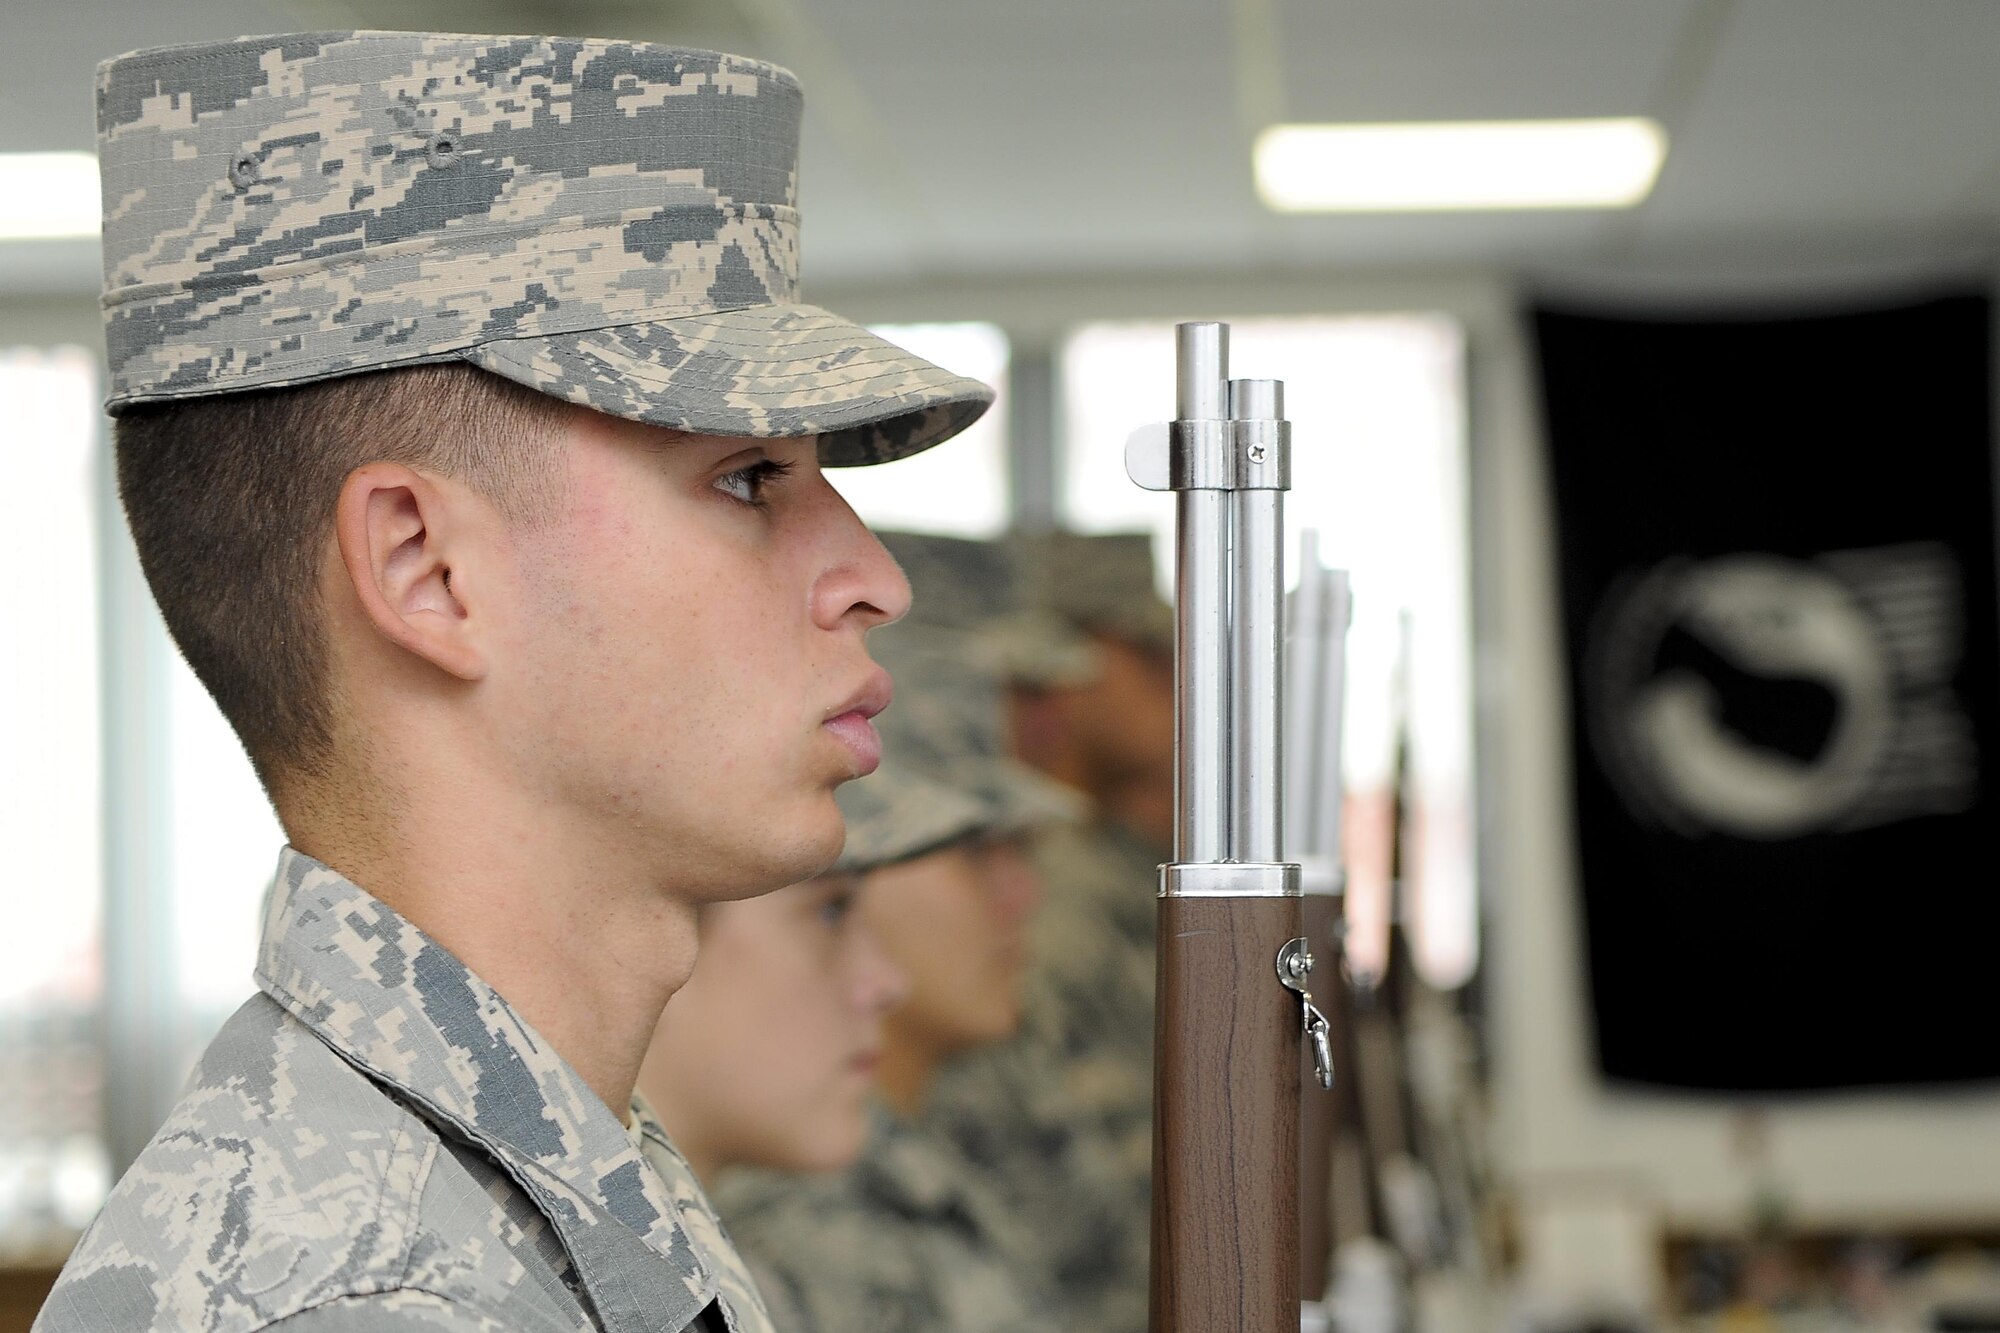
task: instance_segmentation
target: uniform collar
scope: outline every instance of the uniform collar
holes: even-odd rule
[[[605,1328],[621,1330],[680,1330],[717,1296],[716,1278],[691,1245],[669,1187],[621,1122],[570,1066],[490,986],[419,928],[327,866],[287,846],[266,907],[256,978],[260,987],[345,1059],[419,1107],[426,1117],[481,1145],[533,1199],[558,1229]]]

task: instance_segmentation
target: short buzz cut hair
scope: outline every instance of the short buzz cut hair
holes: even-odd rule
[[[339,493],[349,473],[370,462],[394,462],[460,480],[493,502],[508,520],[533,526],[551,516],[567,491],[561,432],[572,406],[467,364],[437,363],[360,374],[292,387],[219,395],[127,408],[115,421],[118,488],[144,573],[174,641],[237,734],[272,800],[295,780],[331,777],[337,718],[319,579]]]

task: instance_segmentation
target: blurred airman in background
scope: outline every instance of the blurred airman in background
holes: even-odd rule
[[[1038,1249],[997,1191],[923,1115],[931,1086],[953,1059],[1011,1036],[1019,1023],[1027,923],[1042,890],[1024,844],[1029,832],[1078,815],[1074,795],[1004,756],[1001,682],[977,664],[979,646],[950,631],[905,633],[882,651],[898,683],[896,703],[883,717],[885,783],[854,784],[842,798],[850,839],[835,873],[859,877],[860,890],[848,929],[878,944],[908,985],[902,1003],[887,1014],[880,1051],[881,1103],[857,1165],[841,1173],[807,1177],[765,1170],[727,1174],[718,1188],[718,1205],[782,1327],[798,1333],[873,1333],[900,1328],[935,1333],[992,1333],[1052,1326],[1055,1312],[1041,1275]],[[770,1012],[775,1032],[703,1033],[698,1013],[677,1029],[671,1005],[662,1039],[717,1053],[711,1086],[663,1091],[663,1104],[696,1102],[725,1113],[744,1098],[713,1084],[806,1086],[809,1072],[848,1058],[853,1042],[829,1052],[816,1046],[823,1018]],[[814,1166],[811,1149],[837,1146],[850,1104],[842,1081],[839,1096],[815,1109],[801,1101],[770,1117],[747,1105],[716,1126],[717,1139],[745,1145],[726,1160],[791,1170]],[[716,986],[736,990],[764,984],[746,951]],[[745,1126],[789,1119],[790,1132],[752,1137]],[[663,1065],[679,1080],[692,1066],[677,1053]],[[679,1141],[694,1142],[672,1111],[664,1111]]]
[[[1008,679],[1009,729],[1015,754],[1088,797],[1088,817],[1039,832],[1033,853],[1049,891],[1032,930],[1020,1033],[1014,1041],[975,1052],[941,1069],[923,1119],[958,1145],[1027,1226],[1068,1326],[1134,1333],[1146,1327],[1150,1192],[1155,890],[1158,865],[1169,858],[1173,777],[1172,612],[1155,591],[1150,540],[1144,533],[1092,536],[1058,533],[989,545],[887,532],[881,535],[916,589],[913,619],[877,637],[885,647],[945,614],[977,636],[1005,645],[987,651]]]

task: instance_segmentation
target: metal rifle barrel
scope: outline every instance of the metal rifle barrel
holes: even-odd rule
[[[1282,860],[1284,778],[1282,708],[1283,576],[1282,490],[1246,487],[1233,492],[1232,575],[1233,678],[1230,683],[1232,759],[1231,861],[1277,863]],[[1281,448],[1277,426],[1283,419],[1283,387],[1278,381],[1239,379],[1229,384],[1230,419],[1252,428],[1240,433],[1238,450],[1264,450],[1265,459]]]
[[[1226,387],[1227,329],[1219,324],[1184,324],[1178,328],[1179,417],[1169,429],[1168,487],[1177,491],[1177,760],[1175,861],[1162,868],[1158,921],[1151,1327],[1154,1333],[1292,1333],[1298,1326],[1299,1001],[1275,971],[1285,945],[1301,935],[1297,867],[1280,862],[1283,829],[1279,537],[1289,444],[1277,385],[1258,381]]]
[[[1230,840],[1229,561],[1232,513],[1227,490],[1177,488],[1176,563],[1176,862],[1203,863],[1224,860]],[[1191,422],[1222,421],[1228,412],[1223,376],[1228,360],[1228,327],[1218,323],[1181,324],[1177,330],[1177,420]]]

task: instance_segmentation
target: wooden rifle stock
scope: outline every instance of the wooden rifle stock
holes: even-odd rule
[[[1301,898],[1162,898],[1159,921],[1152,1317],[1153,1330],[1294,1330],[1298,1322],[1299,1017],[1297,1000],[1273,979],[1273,959],[1285,942],[1301,935]]]

